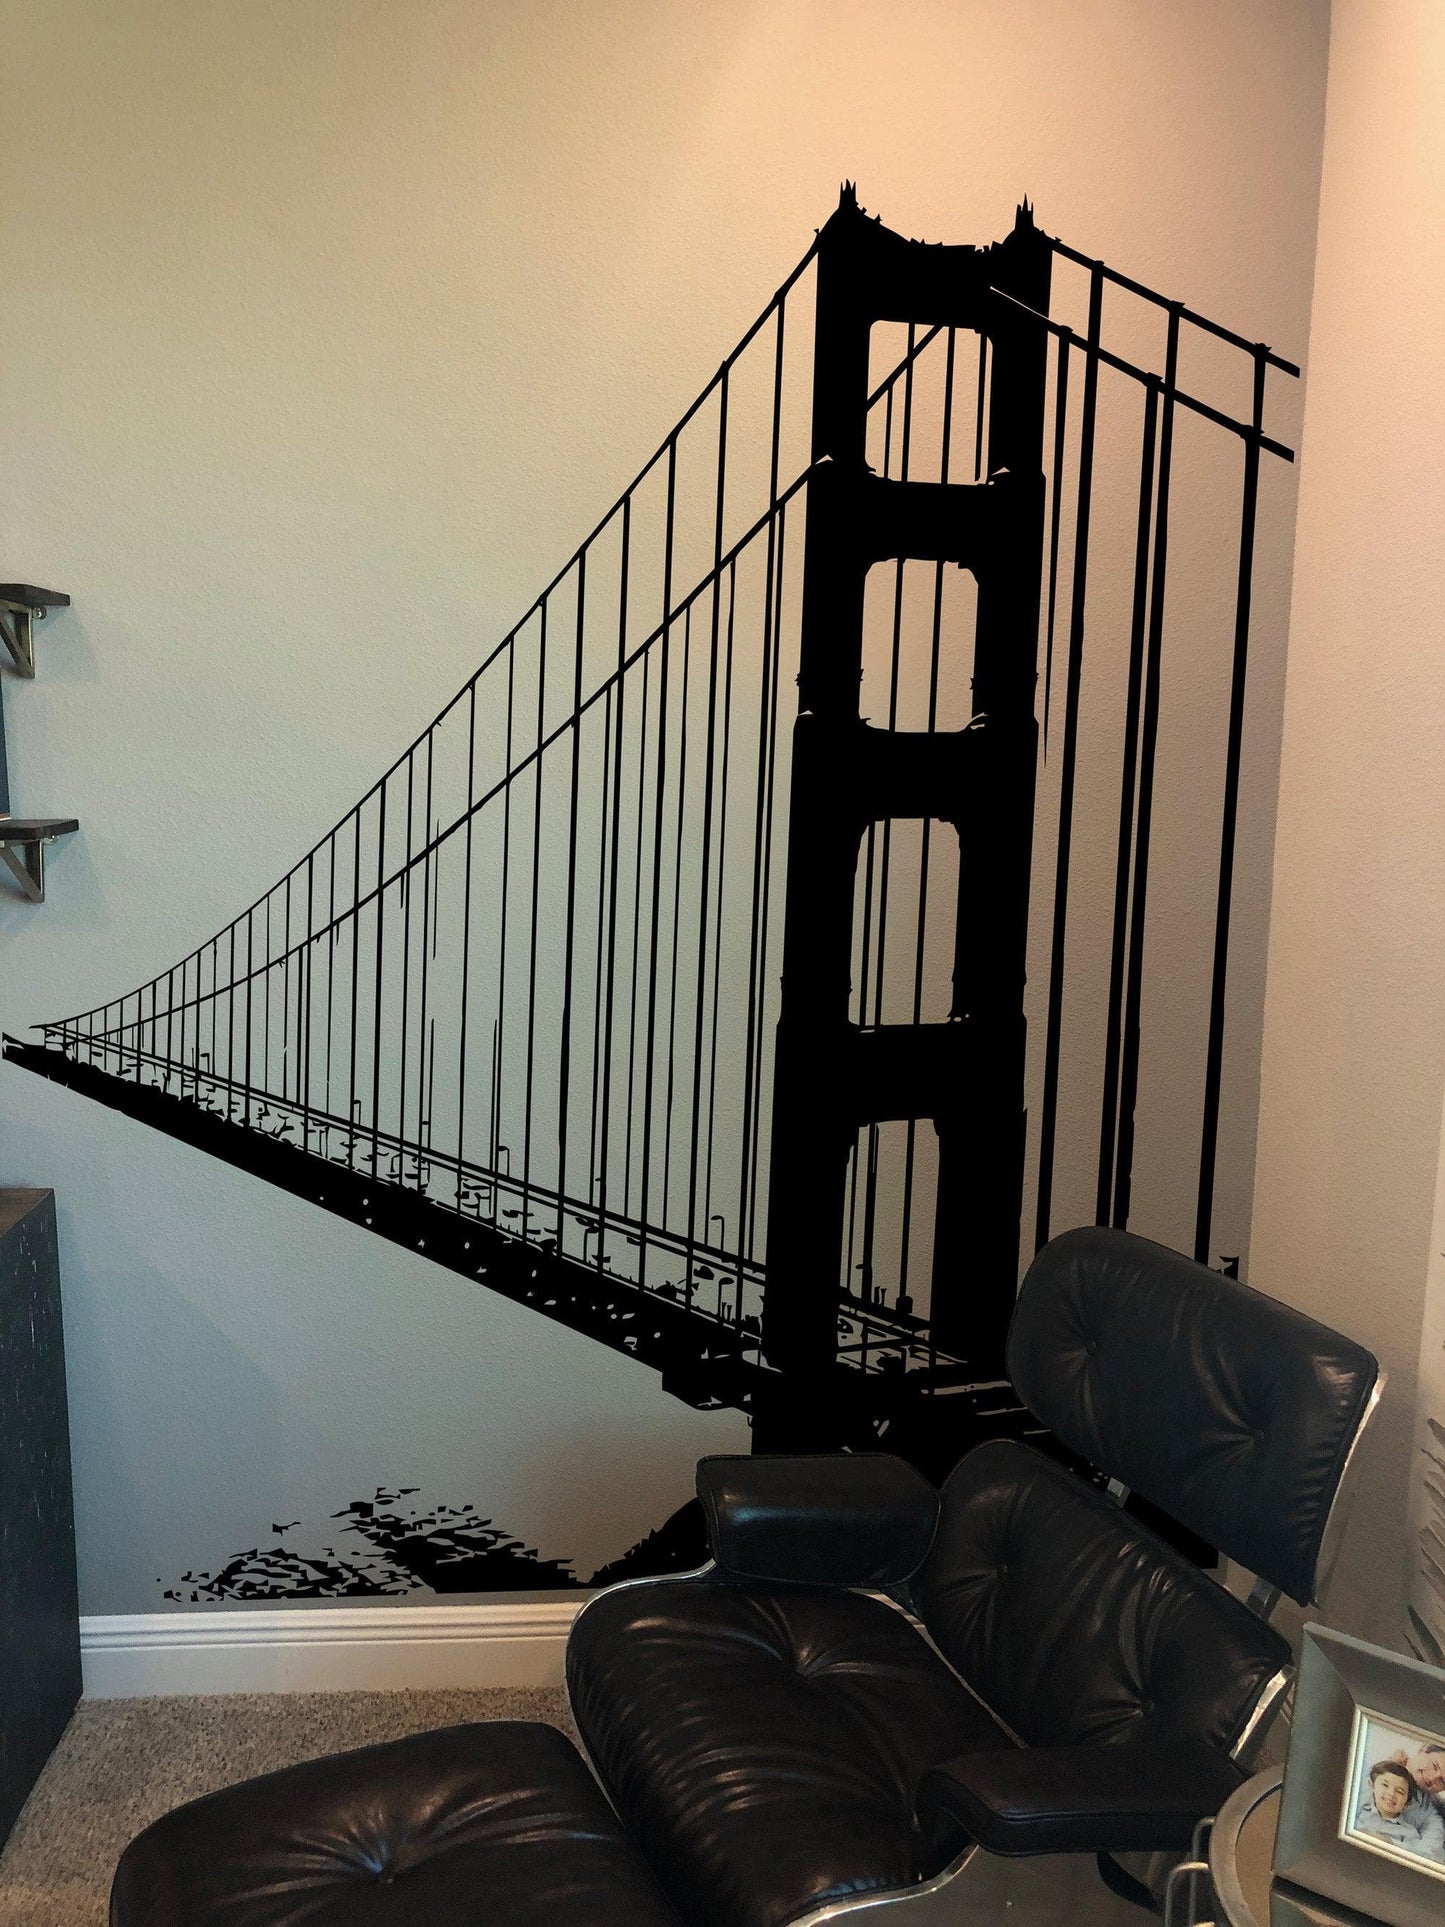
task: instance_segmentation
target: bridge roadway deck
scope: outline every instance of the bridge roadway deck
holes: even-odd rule
[[[376,1233],[659,1372],[664,1390],[701,1410],[727,1406],[754,1416],[779,1410],[804,1392],[763,1361],[756,1333],[680,1297],[676,1284],[644,1285],[505,1229],[483,1214],[479,1200],[490,1183],[494,1219],[500,1194],[522,1195],[521,1180],[466,1167],[457,1184],[457,1197],[473,1210],[438,1201],[412,1185],[287,1142],[278,1122],[291,1107],[263,1092],[250,1093],[250,1111],[273,1119],[271,1130],[234,1120],[227,1080],[184,1068],[188,1095],[100,1068],[65,1050],[5,1037],[5,1060],[84,1094]],[[1028,1428],[1010,1387],[970,1383],[962,1360],[934,1360],[932,1368],[907,1369],[906,1354],[921,1349],[915,1334],[872,1319],[875,1369],[840,1361],[825,1384],[807,1387],[806,1403],[829,1416],[817,1444],[864,1445],[932,1393],[947,1393],[950,1431],[962,1449],[978,1437]],[[399,1171],[431,1154],[382,1134],[380,1148]],[[328,1118],[326,1130],[349,1129],[380,1162],[372,1133]],[[736,1258],[698,1246],[698,1255],[735,1268]],[[761,1277],[744,1281],[761,1289]]]

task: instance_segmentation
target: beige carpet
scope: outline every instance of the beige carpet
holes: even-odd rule
[[[571,1730],[560,1690],[472,1692],[298,1694],[139,1698],[82,1702],[0,1855],[0,1927],[105,1927],[110,1879],[118,1856],[133,1834],[178,1804],[239,1780],[324,1754],[469,1720],[536,1719]],[[1061,1856],[1043,1862],[988,1861],[970,1880],[968,1921],[1021,1927],[1146,1927],[1148,1916],[1116,1899],[1100,1884],[1091,1857]]]
[[[5,1927],[105,1927],[110,1879],[122,1848],[144,1826],[181,1803],[239,1780],[315,1757],[423,1730],[472,1720],[535,1719],[568,1727],[565,1703],[560,1690],[469,1692],[306,1694],[147,1698],[83,1701],[24,1809],[0,1858],[0,1922]]]

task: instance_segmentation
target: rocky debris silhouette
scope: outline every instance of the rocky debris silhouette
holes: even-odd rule
[[[278,1545],[235,1553],[217,1571],[188,1571],[162,1595],[177,1604],[307,1598],[358,1598],[394,1596],[421,1590],[443,1593],[576,1589],[581,1584],[566,1560],[547,1559],[479,1513],[474,1504],[409,1507],[403,1502],[420,1491],[418,1487],[378,1488],[371,1500],[355,1500],[331,1518],[363,1544],[306,1551]],[[285,1526],[272,1522],[274,1533],[292,1533],[304,1523],[298,1519]]]

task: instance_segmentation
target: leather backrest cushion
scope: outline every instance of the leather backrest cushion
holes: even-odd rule
[[[922,1617],[939,1650],[1000,1719],[1028,1746],[1060,1746],[1138,1740],[1166,1742],[1201,1739],[1225,1751],[1236,1741],[1264,1685],[1290,1661],[1290,1647],[1281,1636],[1097,1489],[1034,1449],[1014,1441],[991,1441],[972,1450],[944,1485],[939,1529],[932,1551],[913,1584]]]
[[[1301,1604],[1312,1601],[1322,1537],[1342,1468],[1379,1372],[1367,1350],[1297,1311],[1160,1245],[1121,1231],[1089,1227],[1055,1238],[1034,1260],[1021,1289],[1008,1343],[1009,1374],[1028,1408],[1067,1446]]]
[[[884,1588],[910,1577],[927,1554],[936,1529],[939,1507],[937,1492],[913,1466],[889,1454],[832,1454],[820,1455],[709,1456],[697,1462],[697,1486],[715,1562],[726,1574],[755,1580]]]

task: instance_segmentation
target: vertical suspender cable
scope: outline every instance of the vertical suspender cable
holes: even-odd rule
[[[782,501],[777,512],[777,544],[772,625],[774,642],[768,700],[765,825],[763,835],[763,876],[761,890],[761,921],[758,942],[759,957],[766,962],[769,952],[769,903],[774,836],[780,672],[782,652],[782,616],[786,565],[787,501]],[[753,1134],[749,1195],[752,1201],[747,1256],[755,1256],[757,1232],[757,1200],[762,1168],[760,1152],[762,1137],[760,1124]],[[752,1103],[754,1118],[761,1119],[764,1052],[759,1047],[755,1059]]]
[[[1059,1080],[1073,802],[1085,619],[1103,284],[1102,263],[1094,263],[1091,273],[1084,390],[1081,423],[1068,659],[1066,677],[1064,732],[1061,770],[1040,1134],[1036,1230],[1036,1247],[1042,1248],[1050,1234]]]
[[[466,1137],[466,1105],[468,1064],[473,850],[475,780],[476,676],[468,684],[467,816],[464,838],[463,862],[464,866],[461,969],[459,991],[459,1032],[458,1055],[456,1208],[461,1209]]]
[[[387,783],[385,779],[380,788],[377,845],[376,938],[374,986],[372,1091],[371,1162],[373,1176],[379,1175],[380,1091],[382,1044],[384,898]],[[269,991],[270,967],[269,900],[268,900],[267,937],[267,973],[268,995],[267,1022],[267,1048],[269,1053]]]
[[[415,785],[415,745],[406,753],[406,825],[403,863],[399,885],[402,914],[401,945],[401,995],[398,1106],[398,1139],[396,1179],[400,1181],[404,1176],[405,1153],[405,1134],[411,1010],[412,902],[411,874],[414,843]]]
[[[688,762],[688,718],[691,672],[691,638],[693,599],[689,596],[684,607],[676,822],[669,972],[669,1006],[664,1108],[663,1221],[666,1225],[671,1210],[672,1186],[673,1121],[677,1057],[676,1046],[682,872]]]
[[[695,1001],[686,1237],[686,1300],[691,1305],[698,1238],[696,1218],[699,1187],[698,1169],[701,1119],[703,1038],[706,985],[717,724],[718,662],[721,627],[722,567],[726,489],[729,388],[728,367],[725,363],[719,387],[718,446],[715,503],[715,531],[711,594],[707,726],[703,784],[703,809],[697,969]],[[706,1242],[707,1228],[704,1224],[702,1242]]]
[[[582,715],[581,711],[586,599],[586,548],[578,557],[572,713],[570,719],[572,735],[564,953],[564,980],[558,1063],[558,1137],[559,1251],[565,1250],[563,1218],[567,1200],[568,1131],[578,855],[578,820]]]
[[[272,1089],[270,1053],[272,1045],[271,1016],[272,953],[271,909],[272,897],[269,892],[264,900],[265,960],[263,975],[262,1019],[262,1088],[268,1092]],[[214,1034],[208,1064],[214,1062]],[[199,1043],[200,1027],[200,1012],[198,1008],[197,1038]],[[198,964],[198,995],[200,990],[201,972]],[[214,984],[214,962],[213,958],[213,988]]]
[[[498,965],[497,1012],[494,1034],[493,1112],[495,1117],[493,1152],[494,1162],[499,1160],[501,1151],[500,1124],[502,1106],[501,1087],[505,1076],[507,1023],[506,1018],[507,949],[510,900],[510,843],[515,700],[515,631],[507,642],[507,680],[504,767],[507,779],[503,793],[502,828],[502,855],[497,949]],[[511,1152],[508,1146],[508,1176],[512,1172]]]
[[[716,882],[714,900],[714,949],[712,975],[712,1002],[707,1113],[707,1142],[703,1195],[703,1233],[705,1242],[711,1231],[714,1146],[717,1115],[717,1071],[726,875],[733,682],[737,595],[736,558],[728,564],[728,609],[724,662],[724,688],[720,763]]]
[[[358,804],[354,812],[352,911],[352,948],[348,1107],[348,1133],[351,1149],[348,1162],[355,1158],[356,1134],[360,1119],[360,1094],[358,1088],[358,1059],[360,1014],[359,991],[360,972],[361,878],[361,818],[362,804]],[[248,930],[248,1089],[251,1083],[250,1064],[250,1034],[251,1030],[250,983],[253,967],[249,959],[251,944]]]
[[[756,1208],[750,1180],[753,1146],[758,1120],[755,1063],[761,1052],[759,982],[766,961],[760,946],[767,788],[770,745],[768,721],[773,652],[778,642],[773,629],[774,580],[777,563],[777,513],[784,362],[784,301],[778,301],[775,343],[769,482],[769,511],[764,578],[764,602],[759,685],[759,730],[749,940],[749,964],[745,1042],[738,1238],[739,1268],[751,1253]],[[741,1269],[737,1297],[737,1318],[742,1316]]]
[[[1138,757],[1138,739],[1148,598],[1149,544],[1151,530],[1158,415],[1158,383],[1151,380],[1146,390],[1142,443],[1119,814],[1110,972],[1106,1009],[1105,1057],[1097,1176],[1096,1223],[1107,1226],[1111,1217],[1114,1157],[1117,1129],[1122,1016],[1128,923],[1128,909]]]
[[[529,1223],[532,1160],[537,982],[538,927],[545,716],[545,704],[548,601],[544,596],[539,613],[540,628],[538,653],[532,853],[530,884],[531,899],[528,942],[529,948],[524,1110],[522,1224],[525,1233]],[[560,1207],[559,1203],[559,1246],[560,1250]]]
[[[603,709],[602,778],[600,823],[597,862],[597,881],[594,988],[592,1035],[588,1202],[599,1207],[595,1221],[598,1247],[592,1258],[599,1271],[602,1267],[600,1252],[606,1234],[599,1197],[599,1159],[598,1154],[599,1110],[602,1094],[601,1066],[603,1043],[602,1017],[604,976],[606,965],[605,938],[607,863],[609,829],[615,807],[613,795],[613,736],[614,688],[610,679],[605,688]]]
[[[433,886],[434,851],[432,822],[435,726],[427,732],[426,773],[423,789],[423,820],[421,962],[418,1025],[417,1154],[415,1160],[416,1181],[423,1190],[429,1163],[424,1154],[429,1145],[431,1109],[431,1066],[434,1061],[433,1021],[429,1015],[431,939],[434,896],[440,889],[440,873]],[[401,1134],[405,1138],[404,1119]]]
[[[642,1226],[638,1262],[638,1284],[646,1284],[653,1128],[655,1103],[654,1082],[656,1047],[658,954],[665,819],[670,642],[675,532],[677,448],[675,435],[668,443],[659,673],[657,766],[653,839],[651,913],[644,1076],[644,1105],[639,1214]],[[665,1222],[667,1201],[664,1195],[663,1216]]]
[[[247,913],[247,968],[245,1017],[246,1033],[244,1056],[245,1093],[244,1098],[244,1126],[249,1129],[251,1125],[251,1103],[253,1082],[252,1067],[252,1030],[252,988],[254,977],[254,905]],[[184,974],[183,970],[183,994],[184,990]]]
[[[1050,532],[1045,653],[1045,681],[1043,731],[1044,750],[1047,755],[1051,709],[1053,663],[1067,420],[1068,374],[1071,337],[1064,333],[1057,340],[1055,416],[1051,479]]]
[[[643,659],[643,683],[638,733],[636,810],[631,831],[634,840],[632,886],[632,924],[630,977],[628,997],[628,1035],[623,1182],[623,1213],[632,1216],[633,1188],[633,1148],[637,1130],[636,1089],[638,1010],[642,936],[642,914],[647,775],[651,713],[652,652],[649,648]],[[639,1263],[643,1241],[639,1235]]]
[[[314,851],[306,859],[307,881],[307,937],[303,952],[303,1021],[300,1027],[302,1089],[301,1093],[303,1148],[309,1148],[311,1102],[311,1048],[313,943],[315,878],[314,877]],[[234,925],[232,972],[234,983]]]
[[[323,1108],[328,1118],[334,1116],[332,1089],[332,1070],[334,1035],[335,960],[338,934],[336,926],[335,891],[338,832],[333,831],[327,841],[328,855],[328,903],[326,925],[326,1038],[324,1058],[324,1089]]]
[[[292,876],[288,873],[284,886],[283,952],[285,959],[282,975],[282,1062],[280,1068],[280,1088],[283,1105],[295,1097],[299,1064],[290,1064],[292,985]],[[213,1066],[219,1073],[219,1056]]]
[[[1253,434],[1246,442],[1230,704],[1220,845],[1219,872],[1194,1255],[1199,1262],[1208,1262],[1218,1135],[1233,873],[1240,776],[1262,426],[1268,350],[1261,344],[1255,348],[1253,403]]]
[[[234,921],[229,928],[227,1056],[226,1074],[228,1087],[227,1094],[227,1116],[231,1118],[234,1085],[236,972],[236,925]],[[152,989],[153,1013],[155,1006],[155,989],[153,984]]]
[[[603,1039],[599,1163],[597,1262],[599,1271],[603,1268],[606,1233],[609,1180],[612,1065],[614,1044],[617,917],[621,829],[623,809],[623,759],[631,525],[631,496],[623,501],[619,577],[619,604],[611,838],[606,883],[608,906],[606,930],[606,989]]]
[[[1159,459],[1139,775],[1139,788],[1122,1041],[1120,1101],[1112,1221],[1117,1228],[1127,1228],[1131,1201],[1133,1155],[1140,1052],[1140,1024],[1154,777],[1161,695],[1162,647],[1166,591],[1171,468],[1181,309],[1179,303],[1170,307],[1160,430]]]

